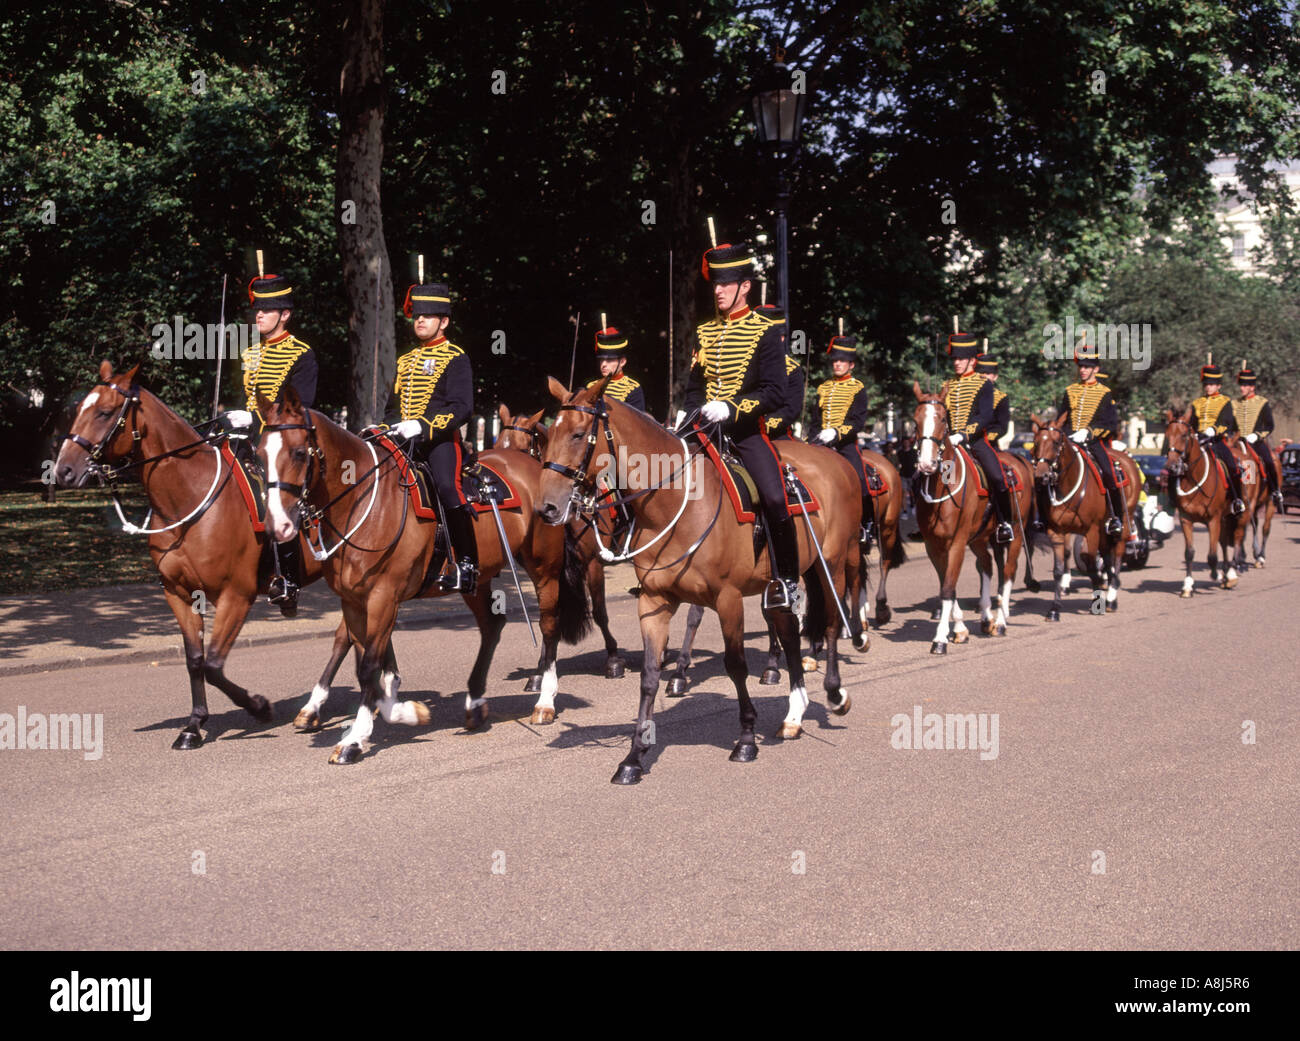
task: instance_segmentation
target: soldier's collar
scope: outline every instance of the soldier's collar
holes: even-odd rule
[[[436,337],[427,341],[422,341],[420,346],[423,348],[440,346],[448,341],[445,334],[440,334]]]
[[[262,340],[263,346],[273,346],[278,344],[289,338],[292,334],[287,330],[279,336],[269,340]]]
[[[625,378],[625,375],[621,370],[610,377],[610,382],[614,382]]]
[[[1083,386],[1093,386],[1098,384],[1098,380],[1094,377],[1093,379],[1084,381],[1085,380],[1080,381]]]
[[[726,315],[726,322],[734,322],[742,319],[750,313],[749,305],[745,304]]]
[[[832,376],[833,381],[839,382],[843,382],[852,378],[854,374],[850,371],[842,376]]]

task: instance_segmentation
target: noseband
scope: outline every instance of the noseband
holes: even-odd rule
[[[262,429],[262,433],[290,430],[306,430],[308,434],[308,463],[303,483],[299,484],[280,481],[268,481],[266,485],[267,491],[278,490],[289,493],[295,497],[304,517],[311,520],[309,516],[313,511],[305,499],[317,476],[312,470],[319,465],[323,469],[325,459],[323,451],[318,447],[316,429],[312,423],[310,410],[306,410],[304,423],[266,425]]]
[[[529,455],[540,460],[541,456],[540,443],[540,432],[535,426],[531,428],[521,426],[517,424],[512,424],[501,429],[520,432],[529,435],[530,439],[530,446],[528,450]]]
[[[94,386],[109,386],[123,396],[123,402],[116,418],[105,435],[98,444],[92,444],[81,436],[71,433],[64,434],[63,439],[71,441],[87,452],[91,461],[89,469],[95,474],[111,481],[117,472],[112,468],[101,466],[101,459],[110,442],[127,426],[127,414],[132,411],[132,445],[125,458],[129,459],[138,449],[142,436],[134,420],[133,408],[140,404],[140,389],[134,382],[127,391],[116,384],[106,381],[98,381]]]
[[[599,432],[603,425],[607,450],[613,455],[613,435],[604,398],[600,398],[597,407],[568,404],[561,405],[560,411],[570,410],[594,416],[594,420],[587,434],[587,447],[580,467],[576,469],[551,462],[543,462],[543,468],[555,471],[573,482],[571,501],[577,505],[581,513],[588,516],[595,511],[598,497],[596,485],[596,475],[590,471],[599,438]]]

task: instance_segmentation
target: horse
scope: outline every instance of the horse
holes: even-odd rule
[[[1233,446],[1241,461],[1243,476],[1243,487],[1248,483],[1257,484],[1255,503],[1250,512],[1252,547],[1255,568],[1264,568],[1267,542],[1270,534],[1272,521],[1276,512],[1276,505],[1268,490],[1267,475],[1262,471],[1262,467],[1270,467],[1277,480],[1277,487],[1282,488],[1277,458],[1269,451],[1261,452],[1240,437]],[[1240,571],[1246,567],[1244,548],[1235,563]],[[1260,516],[1261,509],[1263,513],[1262,522]]]
[[[619,651],[618,644],[610,629],[605,594],[605,571],[603,562],[599,559],[594,531],[589,524],[575,517],[570,526],[585,564],[585,576],[593,620],[600,631],[605,643],[606,659],[604,675],[606,679],[622,678],[625,671],[625,663]],[[544,410],[529,416],[523,414],[512,415],[504,404],[498,407],[501,427],[494,445],[497,450],[509,449],[523,451],[540,461],[547,441],[547,428],[540,423]],[[533,685],[538,677],[534,677],[526,691],[536,692]],[[602,531],[608,536],[613,525],[608,525]]]
[[[1246,526],[1255,508],[1255,499],[1261,484],[1257,481],[1248,484],[1243,480],[1242,491],[1246,509],[1236,518],[1229,513],[1232,491],[1213,453],[1204,449],[1192,425],[1194,411],[1189,407],[1181,417],[1167,408],[1165,415],[1170,498],[1176,505],[1185,540],[1185,575],[1180,593],[1180,598],[1191,598],[1196,590],[1191,568],[1194,557],[1194,525],[1199,522],[1207,526],[1210,538],[1207,559],[1212,583],[1219,581],[1216,547],[1222,549],[1225,567],[1221,588],[1230,590],[1238,584],[1237,564],[1245,561],[1243,544]]]
[[[373,444],[338,426],[321,413],[305,408],[291,387],[278,405],[259,397],[259,409],[266,418],[258,451],[268,473],[268,513],[275,536],[295,530],[304,518],[316,532],[325,580],[340,597],[349,638],[363,649],[357,671],[363,698],[355,719],[330,753],[330,763],[356,764],[373,729],[373,709],[385,696],[380,675],[391,659],[391,636],[400,602],[417,597],[447,595],[435,586],[425,590],[423,581],[433,554],[437,523],[411,513],[408,487],[391,452],[382,463]],[[486,675],[505,623],[504,613],[492,605],[491,581],[509,562],[506,554],[519,554],[537,590],[543,644],[538,669],[542,674],[542,692],[532,714],[534,723],[552,723],[557,682],[555,658],[559,638],[572,643],[584,635],[589,621],[580,563],[563,533],[533,522],[532,514],[540,464],[517,452],[487,451],[478,457],[504,478],[519,497],[520,506],[499,511],[508,546],[503,549],[494,520],[474,519],[481,578],[474,594],[461,594],[479,626],[480,642],[465,700],[465,729],[475,730],[487,723]],[[334,546],[326,547],[326,528],[333,531]]]
[[[99,368],[99,381],[82,402],[55,464],[55,481],[61,487],[82,487],[94,474],[106,478],[111,486],[123,471],[138,467],[140,482],[150,503],[150,520],[135,531],[149,533],[149,552],[159,573],[167,602],[182,632],[192,705],[189,718],[171,748],[189,751],[203,746],[202,728],[209,717],[205,683],[213,684],[260,723],[273,720],[273,708],[263,695],[254,695],[225,676],[225,662],[251,607],[268,577],[259,567],[267,535],[256,532],[235,477],[230,457],[149,391],[136,384],[139,365],[117,375],[107,360]],[[318,578],[322,570],[305,549],[301,552],[303,586]],[[204,642],[205,604],[215,605],[206,650]]]
[[[1050,514],[1042,519],[1047,523],[1053,551],[1053,602],[1045,617],[1059,623],[1062,597],[1068,590],[1069,580],[1066,559],[1068,535],[1083,536],[1081,559],[1094,591],[1094,614],[1117,612],[1124,551],[1132,530],[1132,511],[1137,507],[1142,475],[1129,455],[1106,449],[1106,454],[1127,475],[1128,483],[1123,487],[1125,506],[1120,537],[1112,539],[1104,530],[1110,513],[1106,487],[1093,477],[1083,450],[1065,436],[1062,429],[1069,415],[1063,413],[1049,423],[1032,414],[1035,480],[1048,486]]]
[[[724,501],[728,495],[715,466],[702,457],[705,432],[695,425],[681,438],[630,406],[603,396],[609,378],[572,393],[552,376],[547,387],[561,406],[543,457],[543,473],[536,510],[547,524],[564,527],[576,507],[588,513],[598,505],[598,476],[620,459],[645,463],[667,476],[636,491],[618,487],[636,520],[630,544],[614,558],[634,560],[639,585],[638,612],[644,648],[637,724],[629,751],[611,780],[617,784],[638,784],[644,772],[644,755],[655,742],[653,710],[671,618],[683,601],[710,607],[719,615],[725,645],[724,664],[739,698],[740,736],[729,757],[736,762],[752,762],[758,754],[755,732],[757,714],[745,685],[748,674],[744,652],[744,597],[762,593],[772,576],[766,552],[755,551],[753,523],[741,523]],[[860,493],[850,467],[828,467],[810,455],[798,473],[822,508],[811,520],[831,574],[821,573],[809,595],[820,592],[826,599],[843,597],[847,554],[856,550],[857,522],[850,526],[846,514],[824,504],[849,502]],[[784,647],[790,674],[789,710],[777,737],[790,740],[800,734],[808,700],[799,652],[798,622],[792,610],[768,611]],[[831,709],[841,715],[850,709],[850,695],[841,687],[836,644],[841,619],[831,610],[826,635],[829,651],[824,686]],[[802,574],[818,559],[807,529],[797,518],[799,569]]]
[[[963,644],[969,639],[955,591],[968,544],[974,554],[981,583],[980,599],[982,631],[992,636],[1005,636],[1016,563],[1025,539],[1024,522],[1031,514],[1033,503],[1030,470],[1018,456],[998,451],[997,458],[1012,467],[1020,479],[1020,490],[1011,489],[1011,498],[1019,512],[1018,523],[1013,524],[1013,540],[1004,547],[991,541],[992,508],[976,492],[972,470],[976,464],[968,453],[958,451],[949,439],[947,410],[938,394],[924,394],[916,381],[912,387],[918,404],[913,415],[920,444],[914,490],[918,523],[930,558],[940,581],[940,615],[930,654],[946,654],[951,621],[953,642]],[[996,613],[990,607],[995,565],[999,580]]]

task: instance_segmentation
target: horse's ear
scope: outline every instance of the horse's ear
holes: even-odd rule
[[[284,396],[285,402],[291,411],[302,411],[303,405],[300,396],[292,384],[285,385]]]
[[[1041,418],[1036,413],[1032,413],[1030,418],[1032,423],[1032,427],[1035,433],[1036,433],[1045,425]]]
[[[545,413],[545,409],[542,409],[529,417],[529,423],[535,428],[541,428],[541,421]]]
[[[591,399],[593,400],[601,398],[614,374],[611,373],[600,380],[595,386],[592,391]]]
[[[548,388],[549,392],[558,402],[565,403],[568,399],[570,393],[566,387],[553,377],[548,376]]]
[[[106,359],[101,361],[99,369],[99,378],[101,382],[108,382],[113,377],[113,365]]]
[[[128,387],[135,384],[137,375],[141,365],[138,361],[131,369],[126,372],[124,377],[124,381]]]
[[[503,427],[508,427],[511,422],[511,414],[504,404],[500,404],[498,410],[498,416]]]
[[[1060,412],[1050,424],[1058,430],[1062,430],[1068,417],[1068,413],[1064,412]]]
[[[530,416],[533,429],[543,450],[545,450],[549,442],[549,432],[547,427],[542,423],[542,419],[545,413],[544,409],[539,411],[531,417]]]
[[[1189,405],[1182,417],[1182,421],[1190,425],[1194,416],[1194,409]]]
[[[259,389],[256,394],[257,410],[264,416],[268,415],[274,406],[273,402]]]
[[[913,392],[915,397],[918,402],[924,402],[924,396],[918,380],[914,380],[913,385]]]
[[[1172,424],[1175,420],[1175,414],[1171,408],[1166,408],[1164,413],[1166,425]]]

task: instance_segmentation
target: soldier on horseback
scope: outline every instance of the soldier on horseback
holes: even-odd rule
[[[229,431],[232,447],[243,461],[252,462],[251,446],[260,436],[265,421],[256,406],[259,392],[275,403],[281,402],[286,388],[293,387],[305,408],[313,408],[319,371],[314,351],[287,330],[294,309],[293,288],[286,277],[272,274],[254,278],[249,283],[248,294],[259,336],[259,343],[245,352],[242,361],[246,409],[227,411],[222,418],[224,427]],[[269,586],[269,601],[278,604],[284,617],[295,617],[301,574],[297,534],[287,542],[274,544],[275,571]]]
[[[1241,487],[1241,475],[1236,456],[1223,439],[1239,431],[1231,400],[1220,393],[1223,375],[1219,366],[1211,362],[1200,369],[1204,393],[1190,404],[1202,444],[1209,447],[1224,466],[1232,491],[1230,511],[1233,516],[1239,516],[1245,509]]]
[[[747,246],[724,243],[704,253],[702,275],[712,284],[717,312],[714,318],[699,325],[685,400],[687,411],[697,410],[705,423],[720,425],[758,489],[761,507],[773,547],[773,578],[764,593],[763,608],[789,609],[796,601],[799,576],[797,534],[789,514],[779,458],[764,430],[764,418],[781,407],[786,395],[784,352],[779,327],[750,310],[746,299],[755,278],[753,253]]]
[[[1256,393],[1257,376],[1254,371],[1244,365],[1237,378],[1243,397],[1232,405],[1239,432],[1251,446],[1259,457],[1262,464],[1271,496],[1278,509],[1283,507],[1283,497],[1278,485],[1276,462],[1267,438],[1274,431],[1274,421],[1270,401]]]
[[[468,595],[475,591],[478,569],[472,509],[460,485],[464,454],[459,428],[473,412],[473,380],[470,359],[463,349],[447,340],[445,333],[450,317],[450,293],[447,284],[410,285],[402,310],[411,320],[419,345],[399,358],[394,389],[401,417],[392,427],[394,432],[408,440],[410,454],[430,472],[455,566],[442,571],[447,558],[436,552],[430,563],[425,585],[436,575],[439,588]]]
[[[590,388],[599,383],[601,378],[610,377],[604,392],[606,396],[625,403],[643,412],[648,412],[642,386],[638,381],[626,375],[624,371],[627,358],[628,338],[615,327],[607,327],[597,332],[595,351],[601,376],[585,385]]]
[[[852,375],[857,357],[856,338],[840,335],[832,338],[828,350],[833,376],[818,387],[817,398],[821,428],[812,440],[836,451],[852,465],[859,479],[862,497],[862,529],[859,541],[868,549],[876,533],[874,503],[869,487],[865,464],[857,443],[858,436],[869,420],[866,385]]]
[[[996,444],[1008,431],[1010,423],[1008,394],[997,389],[998,375],[998,363],[996,359],[987,354],[980,354],[976,361],[976,372],[994,384],[993,392],[994,406],[994,420],[986,434],[986,440],[996,448]]]
[[[958,332],[949,335],[948,352],[953,361],[956,378],[946,381],[941,397],[949,416],[950,442],[959,446],[966,440],[968,449],[984,473],[998,520],[994,534],[996,543],[1007,544],[1013,540],[1010,495],[1002,469],[994,449],[984,437],[994,423],[993,384],[975,370],[979,341],[976,335]]]
[[[793,424],[798,421],[803,409],[806,382],[804,370],[798,359],[786,353],[785,358],[786,384],[784,404],[765,419],[765,430],[769,439],[794,439]],[[785,315],[778,305],[765,303],[756,308],[758,314],[772,322],[780,331],[783,353],[785,342]]]
[[[1068,416],[1064,428],[1070,440],[1091,456],[1105,486],[1109,512],[1104,531],[1110,538],[1117,538],[1122,534],[1125,505],[1124,493],[1117,485],[1112,466],[1106,451],[1106,442],[1114,437],[1119,423],[1118,411],[1111,390],[1098,380],[1099,360],[1097,346],[1084,343],[1076,349],[1075,356],[1079,379],[1067,387],[1057,411]],[[1040,530],[1050,513],[1047,485],[1040,483],[1038,487],[1038,516],[1034,526]]]

